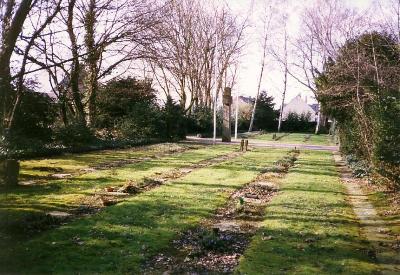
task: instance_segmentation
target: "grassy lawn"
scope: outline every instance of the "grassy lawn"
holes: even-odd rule
[[[23,243],[19,243],[14,249],[3,249],[0,258],[0,272],[37,273],[94,273],[99,272],[138,273],[143,260],[161,250],[166,249],[179,232],[197,224],[204,218],[209,217],[217,207],[222,205],[233,190],[250,181],[263,169],[285,154],[285,150],[258,149],[227,162],[196,170],[186,176],[149,191],[130,198],[122,203],[107,208],[95,215],[77,220],[61,227],[48,231]],[[215,152],[231,150],[227,148],[220,147]],[[132,175],[136,169],[132,168]]]
[[[324,145],[331,145],[330,138],[330,136],[325,134],[319,134],[319,135],[304,133],[276,133],[276,134],[279,139],[274,141],[272,137],[274,133],[269,133],[267,134],[256,135],[249,138],[253,139],[274,142],[272,143],[301,144]]]
[[[20,180],[33,180],[31,179],[47,181],[50,175],[56,173],[74,173],[88,169],[93,166],[109,162],[143,157],[147,157],[150,155],[155,155],[177,150],[185,149],[185,145],[174,143],[163,143],[153,145],[143,146],[117,150],[106,150],[96,151],[80,154],[64,154],[59,156],[48,158],[43,158],[21,161]]]
[[[371,274],[378,271],[378,267],[368,255],[369,245],[360,234],[360,229],[353,212],[346,199],[344,186],[340,183],[330,152],[302,152],[296,165],[282,182],[281,191],[270,203],[266,210],[266,214],[262,229],[254,238],[241,260],[238,273],[253,274]]]
[[[205,148],[196,150],[190,150],[158,159],[154,159],[107,170],[99,170],[72,177],[67,179],[55,179],[46,181],[36,185],[26,186],[19,186],[14,188],[0,189],[0,228],[6,228],[14,224],[19,223],[18,218],[24,219],[32,213],[51,211],[66,211],[82,202],[82,200],[85,196],[93,194],[96,190],[101,189],[107,186],[115,186],[122,185],[128,181],[138,181],[149,176],[176,168],[182,167],[232,151],[232,148],[219,146],[212,149]],[[23,165],[27,165],[30,161],[26,161]],[[74,160],[80,156],[73,156]],[[68,160],[62,159],[63,163]],[[46,160],[48,163],[52,160]]]
[[[78,207],[87,198],[97,190],[102,189],[107,186],[115,186],[122,185],[128,181],[139,181],[154,174],[182,167],[224,154],[231,152],[234,148],[227,146],[217,146],[212,149],[205,148],[187,151],[141,162],[111,169],[93,171],[66,179],[54,179],[46,181],[40,181],[40,184],[10,188],[0,188],[0,247],[14,246],[18,242],[22,242],[30,238],[32,234],[42,227],[46,227],[45,213],[52,211],[69,211]],[[91,165],[95,161],[99,162],[111,159],[111,151],[105,151],[106,156],[102,156],[101,152],[80,155],[69,155],[53,159],[24,161],[23,166],[26,172],[30,170],[26,167],[37,167],[39,161],[41,166],[48,165],[52,162],[57,162],[62,169],[72,169],[70,165],[72,162],[76,166],[82,167]],[[144,156],[148,147],[137,150],[116,151],[116,156],[121,157]],[[2,249],[0,253],[0,259],[9,252]],[[150,154],[154,152],[154,145],[150,149]]]

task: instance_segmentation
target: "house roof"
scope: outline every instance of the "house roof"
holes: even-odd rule
[[[301,98],[300,94],[294,98],[287,104],[284,107],[282,115],[282,116],[285,120],[289,114],[290,113],[295,113],[299,115],[309,113],[310,115],[310,119],[312,122],[315,118],[315,116],[316,112],[312,106],[307,104],[306,101]]]
[[[309,104],[309,106],[315,111],[313,112],[318,112],[318,108],[319,110],[318,104]]]
[[[254,98],[251,97],[239,96],[239,100],[244,103],[249,104],[253,104],[254,102]]]

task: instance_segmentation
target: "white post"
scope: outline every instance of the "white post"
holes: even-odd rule
[[[235,120],[235,140],[237,140],[238,132],[238,117],[239,101],[239,91],[237,91],[236,94],[236,99]]]
[[[216,141],[216,128],[217,120],[216,122],[217,106],[217,87],[215,90],[214,98],[214,102],[213,119],[213,142],[215,145]]]

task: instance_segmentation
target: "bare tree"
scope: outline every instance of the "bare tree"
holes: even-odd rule
[[[327,1],[319,0],[316,4],[311,7],[306,7],[302,15],[301,34],[293,43],[296,55],[292,60],[297,60],[290,64],[293,69],[288,71],[289,75],[308,88],[315,94],[317,99],[315,80],[320,74],[328,60],[335,60],[338,50],[345,42],[348,38],[353,37],[363,30],[363,17],[355,10],[344,6],[343,2],[339,0],[333,0]],[[319,132],[321,120],[321,109],[319,104],[317,123],[315,133]]]
[[[266,59],[268,51],[268,41],[270,34],[270,30],[272,15],[272,8],[270,7],[265,9],[264,14],[262,20],[263,24],[262,41],[262,48],[263,52],[261,60],[261,66],[260,71],[257,88],[257,91],[254,104],[253,106],[249,129],[248,131],[251,132],[253,128],[254,121],[257,103],[260,92],[262,79],[263,77]]]
[[[13,125],[14,115],[18,108],[24,83],[24,78],[27,73],[26,67],[29,59],[28,56],[35,42],[39,37],[44,29],[49,24],[60,9],[60,1],[56,2],[52,1],[28,0],[15,1],[15,0],[1,1],[0,10],[0,32],[1,36],[0,53],[0,101],[2,105],[0,109],[0,115],[1,123],[0,128],[3,134],[5,129],[9,129]],[[30,22],[32,31],[24,32],[24,26],[31,15]],[[15,53],[22,55],[22,59],[12,59]],[[16,94],[13,81],[17,78],[16,89]],[[13,69],[15,74],[11,73]]]
[[[217,96],[221,91],[226,79],[232,80],[233,76],[232,71],[228,68],[233,67],[243,45],[244,30],[247,25],[246,21],[232,15],[228,9],[224,7],[212,10],[200,1],[179,1],[171,0],[162,12],[164,15],[162,23],[156,28],[158,41],[150,47],[148,61],[153,72],[154,77],[166,95],[178,94],[181,107],[188,111],[199,106],[212,107],[214,103],[212,93],[213,89],[217,91]]]
[[[38,39],[41,35],[44,29],[52,22],[56,15],[60,12],[61,8],[61,4],[62,0],[57,0],[59,1],[51,4],[55,4],[53,11],[48,7],[42,10],[43,6],[39,11],[47,15],[42,23],[39,19],[31,26],[32,32],[30,36],[26,35],[21,35],[21,40],[27,43],[24,50],[17,46],[15,50],[17,54],[21,55],[22,59],[19,71],[16,75],[15,92],[15,98],[12,103],[11,111],[7,115],[8,124],[6,126],[7,128],[12,129],[14,122],[15,115],[19,106],[21,102],[22,95],[25,87],[25,75],[27,63],[28,63],[30,58],[29,56],[32,48]],[[39,15],[35,14],[32,16],[36,17]],[[32,18],[29,22],[33,22]]]
[[[284,77],[283,84],[282,99],[280,108],[278,124],[278,132],[280,132],[282,124],[284,107],[286,94],[287,90],[288,72],[288,47],[287,49],[288,38],[286,24],[286,18],[283,19],[285,20],[284,27],[284,35],[283,39],[284,39],[283,59],[277,58],[282,61]]]
[[[51,85],[54,93],[60,101],[61,111],[64,123],[68,123],[68,116],[82,123],[92,126],[96,118],[96,99],[99,83],[109,80],[129,70],[132,64],[143,56],[143,49],[154,41],[150,31],[158,22],[156,16],[157,5],[150,5],[150,1],[133,2],[125,0],[114,1],[110,0],[68,0],[66,9],[58,17],[56,23],[49,27],[47,36],[38,43],[35,48],[39,56],[35,60],[36,65],[48,72]]]

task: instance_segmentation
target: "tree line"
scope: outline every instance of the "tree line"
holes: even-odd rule
[[[103,107],[107,103],[112,104],[109,97],[121,97],[135,106],[145,101],[148,106],[156,106],[160,111],[170,104],[180,110],[170,112],[184,116],[203,109],[212,109],[215,103],[213,98],[218,97],[225,85],[234,86],[237,59],[244,44],[244,31],[247,26],[247,19],[233,14],[226,5],[217,4],[212,7],[204,5],[203,1],[150,0],[140,1],[115,0],[8,0],[0,3],[0,29],[1,33],[0,56],[0,129],[4,144],[18,140],[16,135],[30,132],[19,128],[29,128],[23,122],[25,115],[34,117],[38,126],[60,132],[70,132],[75,127],[79,133],[102,132],[99,127],[107,127],[108,134],[128,127],[127,116],[131,117],[136,128],[155,128],[154,124],[139,123],[139,112],[133,111],[131,107],[118,117],[107,112],[113,106]],[[153,86],[164,93],[165,105],[160,103]],[[135,96],[121,93],[118,89],[126,90],[127,85],[134,90]],[[47,91],[54,100],[39,98]],[[157,131],[150,131],[154,137]],[[145,113],[152,108],[144,108]],[[175,134],[167,133],[168,138]],[[113,120],[112,124],[103,122]],[[131,75],[141,76],[134,79]],[[171,125],[166,128],[177,128]]]

